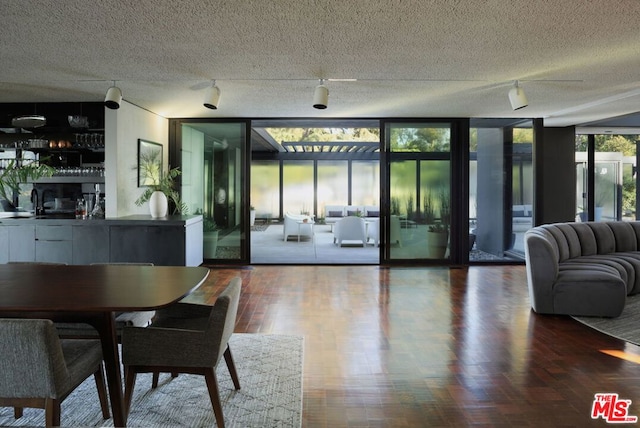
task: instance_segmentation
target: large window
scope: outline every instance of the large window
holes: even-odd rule
[[[451,176],[450,166],[451,124],[396,123],[387,124],[387,147],[389,154],[389,188],[390,206],[388,259],[448,259],[450,255],[451,209],[451,192],[450,188]]]
[[[251,172],[252,177],[251,184],[251,206],[255,208],[257,218],[264,219],[279,218],[280,196],[280,171],[279,162],[273,161],[253,161]]]
[[[352,161],[352,205],[362,205],[375,206],[379,205],[380,197],[380,163],[378,159],[375,161]]]
[[[349,192],[348,165],[348,161],[318,161],[317,166],[317,185],[318,217],[322,217],[326,215],[325,206],[330,205],[347,205]]]
[[[577,135],[576,140],[576,152],[575,156],[577,177],[576,188],[576,220],[581,221],[593,220],[598,221],[623,220],[636,220],[636,147],[637,135]]]
[[[533,224],[533,178],[532,155],[533,132],[531,121],[523,121],[515,126],[512,120],[503,123],[479,119],[471,121],[469,163],[469,235],[470,261],[500,262],[506,259],[524,259],[524,234]]]
[[[283,200],[284,212],[299,214],[313,214],[314,198],[314,174],[312,161],[285,161],[283,168]]]

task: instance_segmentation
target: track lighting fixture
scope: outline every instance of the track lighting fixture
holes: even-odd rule
[[[215,80],[212,80],[211,86],[207,88],[203,105],[207,108],[214,110],[216,110],[218,107],[220,96],[220,89],[216,85]]]
[[[317,109],[326,109],[328,105],[329,90],[324,84],[324,79],[321,79],[319,85],[315,88],[313,100],[313,107]]]
[[[508,94],[511,105],[513,110],[517,110],[526,107],[528,103],[526,96],[522,88],[519,87],[517,79],[513,86],[510,90]]]
[[[122,93],[120,89],[115,85],[116,81],[113,81],[113,86],[108,89],[105,97],[104,104],[107,108],[112,109],[119,109],[122,98]]]

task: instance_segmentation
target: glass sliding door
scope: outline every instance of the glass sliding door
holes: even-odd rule
[[[445,260],[450,258],[451,214],[451,123],[390,123],[386,125],[387,138],[389,193],[388,245],[385,250],[388,260],[401,260],[422,259]]]
[[[577,135],[576,140],[576,149],[575,158],[577,175],[576,190],[577,221],[583,221],[593,220],[598,221],[624,220],[629,221],[636,219],[636,167],[637,135]]]
[[[533,224],[533,175],[532,152],[533,135],[532,122],[527,120],[514,124],[512,120],[491,120],[475,119],[471,121],[469,155],[469,261],[474,262],[501,262],[507,260],[524,260],[524,234]]]
[[[271,222],[251,229],[251,263],[318,264],[377,264],[380,260],[380,129],[378,120],[333,120],[325,119],[301,120],[297,119],[277,120],[252,120],[251,149],[251,204],[255,207],[259,218],[263,203],[271,216]],[[308,219],[296,219],[297,225],[284,216],[288,213],[297,215],[304,214],[312,217],[311,226]],[[352,219],[342,219],[350,214],[363,217],[362,222]],[[365,224],[360,234],[359,226],[352,226],[355,222]]]
[[[245,130],[247,125],[243,122],[231,123],[212,123],[180,121],[176,129],[179,160],[182,167],[181,186],[181,194],[190,214],[202,214],[204,219],[203,256],[206,260],[216,259],[240,261],[246,258],[245,239],[247,226],[244,220],[247,209],[242,204],[244,193],[246,154]]]

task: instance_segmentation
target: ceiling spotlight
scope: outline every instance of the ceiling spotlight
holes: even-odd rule
[[[122,94],[121,89],[115,86],[115,80],[113,86],[108,89],[105,97],[104,104],[107,108],[115,110],[115,109],[119,109],[122,98]]]
[[[324,84],[324,79],[321,79],[319,85],[315,88],[313,100],[313,107],[317,109],[326,109],[328,105],[329,90]]]
[[[211,109],[216,110],[218,107],[220,96],[220,89],[216,85],[215,80],[213,80],[211,86],[207,88],[203,105],[207,108]]]
[[[511,105],[513,110],[517,110],[526,107],[528,103],[526,96],[522,88],[519,87],[517,79],[514,83],[514,87],[511,88],[508,94]]]

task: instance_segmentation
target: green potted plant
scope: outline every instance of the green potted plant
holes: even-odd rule
[[[36,180],[43,177],[48,177],[52,176],[55,170],[51,167],[41,162],[33,161],[30,162],[18,161],[12,158],[5,167],[0,169],[0,197],[13,205],[17,201],[14,201],[14,195],[20,191],[20,183],[26,183],[31,180]]]
[[[138,207],[148,202],[150,203],[150,211],[152,217],[163,217],[167,216],[169,201],[172,206],[172,214],[186,214],[188,209],[181,199],[180,194],[175,185],[175,180],[181,173],[180,169],[176,167],[168,170],[166,174],[162,175],[157,169],[149,169],[144,172],[149,179],[151,183],[138,198],[135,203]]]
[[[435,219],[435,210],[432,196],[431,191],[427,191],[423,197],[423,213],[425,224],[429,225],[434,223]]]
[[[448,193],[443,188],[439,194],[440,223],[436,223],[428,226],[427,235],[427,241],[428,257],[440,259],[445,257],[448,244],[449,235],[450,213],[450,202]]]

